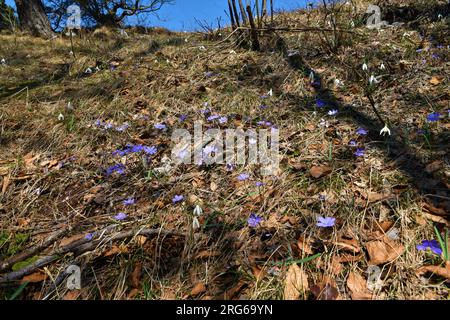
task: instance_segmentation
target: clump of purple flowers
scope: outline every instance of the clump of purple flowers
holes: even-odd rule
[[[252,213],[248,219],[247,221],[249,226],[253,228],[257,227],[257,226],[262,220],[262,218]]]
[[[124,149],[120,150],[120,149],[114,151],[113,154],[114,155],[124,156],[131,153],[138,153],[143,152],[147,154],[148,155],[153,155],[157,153],[157,149],[155,146],[147,147],[149,146],[139,145],[135,145],[127,144],[127,145]]]
[[[321,99],[317,99],[316,102],[316,106],[320,108],[324,107],[328,104],[323,100]]]
[[[428,248],[432,252],[438,255],[441,255],[442,253],[442,248],[441,248],[439,243],[435,240],[423,240],[420,244],[416,246],[417,250],[422,251],[426,251]]]
[[[435,112],[430,114],[427,116],[427,121],[431,122],[435,122],[440,120],[440,114],[439,112]]]
[[[113,174],[113,173],[124,174],[125,172],[125,166],[122,164],[116,164],[106,169],[106,175],[109,176]]]
[[[155,128],[159,130],[166,130],[167,128],[167,126],[166,125],[162,123],[157,123],[159,124],[155,124],[154,127]]]

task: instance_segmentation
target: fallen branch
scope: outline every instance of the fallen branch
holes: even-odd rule
[[[70,229],[63,229],[54,233],[41,243],[29,248],[10,258],[5,261],[0,262],[0,272],[10,269],[13,265],[19,262],[23,261],[41,251],[49,246],[66,234]]]
[[[33,272],[37,269],[41,268],[61,258],[64,253],[73,252],[75,257],[83,253],[94,250],[99,244],[104,243],[104,239],[101,239],[90,241],[86,239],[81,239],[55,250],[52,254],[42,257],[32,264],[20,270],[8,273],[1,277],[0,278],[0,284],[2,284],[18,280],[24,276]],[[157,235],[170,236],[184,236],[184,234],[169,231],[161,229],[143,229],[137,231],[133,230],[121,232],[110,238],[107,242],[133,237],[138,235],[153,236]]]

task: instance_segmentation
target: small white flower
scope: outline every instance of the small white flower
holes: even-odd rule
[[[273,96],[273,91],[271,88],[267,94],[269,96]]]
[[[193,214],[196,216],[200,216],[203,212],[202,208],[197,204],[194,209]]]
[[[228,53],[231,54],[235,55],[236,53],[236,51],[234,50],[232,50]]]
[[[67,105],[67,109],[69,110],[73,110],[73,106],[71,102],[69,101]]]
[[[438,14],[438,19],[443,19],[443,15],[442,14]]]
[[[88,67],[85,71],[84,73],[87,74],[91,74],[92,73],[92,69]]]
[[[74,55],[73,51],[70,51],[69,53],[70,55]]]
[[[188,39],[186,37],[185,39],[185,43],[188,43]]]
[[[315,80],[315,76],[313,71],[311,71],[309,75],[310,82],[313,83]]]
[[[58,118],[59,121],[63,121],[64,119],[64,115],[61,113],[59,113]]]
[[[340,79],[335,79],[334,82],[335,87],[339,87],[339,86],[343,85],[343,81],[339,80]]]
[[[199,221],[197,217],[194,217],[193,220],[192,224],[193,230],[197,230],[200,229],[200,225]]]
[[[6,65],[6,61],[3,57],[1,60],[1,64],[4,65]]]
[[[207,50],[205,46],[204,47],[203,45],[199,47],[199,50],[202,51],[206,51]]]
[[[355,26],[354,20],[353,22],[352,20],[350,24],[353,29]]]
[[[368,67],[366,63],[365,62],[362,66],[362,70],[365,71],[369,70],[368,69]]]
[[[384,64],[383,62],[380,66],[381,71],[382,70],[385,70],[386,69]]]
[[[388,127],[386,123],[384,127],[384,128],[380,130],[380,135],[384,135],[383,136],[387,133],[389,135],[391,135],[390,129]]]
[[[379,83],[379,82],[374,75],[370,75],[372,76],[369,78],[369,81],[370,85]]]

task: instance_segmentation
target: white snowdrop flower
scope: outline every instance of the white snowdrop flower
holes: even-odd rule
[[[71,51],[70,50],[69,55],[74,55],[73,51]]]
[[[197,204],[194,209],[193,213],[195,216],[199,216],[202,215],[203,211],[201,207]]]
[[[441,19],[439,20],[443,19],[443,15],[442,14],[438,14],[438,19]]]
[[[186,42],[184,43],[188,43],[188,39],[186,37],[184,41]]]
[[[362,70],[365,71],[369,70],[368,69],[368,67],[366,63],[365,62],[362,66]]]
[[[384,135],[383,136],[387,133],[389,135],[391,135],[391,132],[386,123],[384,127],[384,128],[380,130],[380,135]]]
[[[69,101],[66,108],[69,110],[73,110],[73,106],[71,102]]]
[[[59,113],[58,118],[59,121],[63,121],[64,119],[64,115],[61,113]]]
[[[379,82],[374,75],[371,75],[369,79],[369,81],[370,85],[375,84],[377,84]]]
[[[97,67],[95,69],[96,72],[100,71],[100,69],[101,68]]]
[[[199,47],[199,50],[202,51],[206,51],[207,50],[205,46],[204,47],[203,45]]]
[[[85,71],[84,73],[87,74],[91,74],[92,72],[92,70],[89,66]]]
[[[1,64],[4,65],[6,65],[6,61],[3,57],[1,60]]]
[[[355,24],[353,20],[352,20],[350,24],[353,29],[355,26]]]
[[[267,94],[269,96],[273,96],[273,91],[271,88]]]
[[[236,53],[236,51],[234,50],[232,50],[228,53],[231,54],[235,55]]]
[[[200,229],[200,225],[199,221],[197,217],[194,217],[193,219],[192,226],[193,230],[197,230]]]
[[[384,64],[383,62],[380,66],[381,71],[382,70],[385,70],[386,69]]]
[[[309,75],[310,82],[313,83],[315,80],[315,76],[313,71],[311,71]]]
[[[340,79],[335,79],[334,82],[335,87],[340,87],[338,86],[343,85],[343,81],[339,80]]]

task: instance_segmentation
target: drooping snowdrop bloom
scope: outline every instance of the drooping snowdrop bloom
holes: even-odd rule
[[[380,130],[380,135],[384,135],[383,136],[387,133],[389,135],[391,135],[391,132],[386,123],[384,127],[383,128],[383,129]]]
[[[313,71],[311,71],[309,75],[310,83],[314,83],[315,79],[315,76]]]
[[[366,63],[365,62],[362,66],[362,70],[365,71],[369,70],[368,69],[368,67]]]
[[[328,115],[333,116],[337,114],[338,114],[338,110],[337,109],[333,109],[329,111],[328,110]]]
[[[386,69],[384,64],[383,62],[380,66],[380,70],[385,70]]]
[[[58,118],[59,121],[63,121],[64,119],[64,115],[61,113],[59,113]]]
[[[3,66],[6,66],[6,61],[3,57],[0,62]]]
[[[343,85],[343,81],[339,80],[340,79],[335,79],[334,81],[334,85],[335,87],[339,87],[339,86]]]
[[[88,67],[85,71],[84,73],[87,74],[91,74],[92,73],[92,69]]]
[[[271,88],[267,94],[269,97],[273,96],[273,91]]]
[[[372,74],[369,79],[369,84],[371,85],[379,83],[379,82],[373,74]]]
[[[193,212],[193,213],[195,216],[199,216],[202,215],[203,211],[201,207],[197,204],[194,209]]]
[[[72,111],[74,109],[72,103],[69,101],[66,107],[68,111],[69,110]]]

